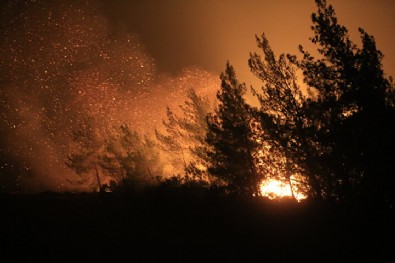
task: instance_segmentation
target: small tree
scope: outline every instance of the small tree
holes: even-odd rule
[[[253,139],[253,134],[250,125],[253,119],[251,113],[250,108],[246,103],[243,97],[246,91],[245,84],[240,84],[237,80],[233,67],[227,62],[225,72],[221,74],[221,88],[216,95],[219,102],[218,107],[211,113],[207,116],[208,130],[206,140],[210,147],[208,148],[209,166],[209,172],[214,176],[226,183],[231,191],[241,195],[251,196],[259,194],[258,186],[261,179],[256,170],[256,164],[254,158],[254,153],[256,149],[256,143]]]
[[[158,151],[157,146],[149,136],[142,136],[132,130],[126,125],[122,125],[116,130],[116,135],[110,138],[107,143],[107,153],[104,169],[111,173],[119,174],[121,186],[126,186],[126,188],[141,188],[142,186],[155,183],[157,178],[161,176],[162,172],[162,164],[159,151]]]
[[[102,180],[101,170],[102,164],[102,156],[104,155],[105,149],[102,138],[99,134],[98,130],[94,130],[92,122],[94,121],[90,118],[86,118],[82,124],[80,129],[73,131],[72,138],[74,146],[72,148],[72,153],[69,154],[66,163],[67,166],[73,170],[82,177],[79,183],[84,183],[92,179],[92,174],[96,182],[98,191],[104,191]]]

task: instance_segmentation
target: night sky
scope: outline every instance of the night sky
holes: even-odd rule
[[[105,14],[113,28],[130,32],[138,36],[148,51],[154,58],[160,71],[176,73],[184,67],[192,65],[197,65],[218,75],[224,68],[224,61],[229,60],[235,67],[241,79],[246,82],[252,81],[247,64],[248,54],[256,49],[254,34],[265,33],[276,53],[285,53],[298,54],[298,45],[302,44],[312,50],[313,48],[308,38],[312,36],[311,25],[311,15],[316,9],[314,1],[296,0],[250,0],[246,1],[236,0],[192,0],[188,1],[178,0],[169,0],[157,1],[153,0],[141,1],[115,0],[103,2]],[[394,75],[395,71],[395,20],[392,13],[395,8],[395,1],[387,0],[333,0],[327,2],[333,5],[337,14],[339,21],[348,28],[352,39],[358,44],[359,38],[358,27],[362,27],[369,33],[375,36],[378,46],[385,55],[384,64],[388,74]]]
[[[125,123],[142,132],[152,132],[164,118],[166,105],[176,109],[185,99],[186,90],[193,88],[200,94],[213,98],[219,83],[219,75],[224,68],[227,60],[234,65],[240,81],[256,85],[247,65],[249,53],[257,50],[254,35],[264,32],[276,53],[289,53],[298,55],[298,45],[302,44],[308,50],[314,50],[308,39],[312,36],[310,16],[315,10],[314,1],[298,0],[265,1],[217,0],[160,0],[130,1],[126,0],[52,1],[14,1],[1,1],[0,52],[1,56],[0,69],[2,73],[0,93],[0,191],[51,190],[65,190],[75,188],[70,182],[75,176],[71,170],[65,167],[64,160],[71,146],[70,137],[72,130],[79,127],[87,119],[92,119],[94,126],[108,130],[117,125]],[[393,14],[395,2],[388,0],[331,0],[340,22],[348,28],[353,41],[359,45],[358,26],[376,37],[378,47],[384,54],[383,64],[387,75],[395,75],[395,20]]]

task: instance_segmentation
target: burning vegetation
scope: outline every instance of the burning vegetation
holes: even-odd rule
[[[352,43],[345,28],[338,23],[333,8],[323,0],[317,0],[318,11],[312,16],[314,36],[311,41],[318,46],[318,60],[300,46],[302,58],[284,54],[275,56],[264,34],[255,38],[262,54],[251,53],[248,63],[252,72],[262,83],[261,89],[251,88],[258,101],[258,107],[251,106],[244,100],[248,90],[245,84],[238,81],[234,68],[228,63],[218,82],[217,77],[201,69],[187,68],[177,76],[157,74],[154,62],[134,36],[110,32],[105,20],[89,1],[70,4],[63,0],[61,9],[52,3],[23,2],[22,10],[2,27],[1,56],[0,69],[4,74],[1,85],[1,155],[0,180],[3,190],[38,189],[109,191],[137,190],[147,185],[170,182],[187,185],[195,184],[207,188],[220,188],[226,192],[248,197],[265,196],[271,199],[289,197],[299,201],[306,198],[329,199],[345,199],[374,194],[376,197],[393,200],[394,178],[390,176],[392,169],[395,124],[393,83],[384,76],[381,63],[382,55],[376,48],[374,38],[361,29],[362,48]],[[11,3],[3,10],[9,17],[20,8]],[[302,71],[307,91],[302,88],[297,76],[298,71]]]

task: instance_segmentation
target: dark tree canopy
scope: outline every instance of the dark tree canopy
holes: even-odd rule
[[[261,90],[252,89],[261,104],[257,109],[249,107],[244,100],[246,90],[245,85],[238,82],[232,67],[228,64],[225,71],[221,76],[222,84],[217,96],[220,104],[213,114],[209,114],[207,141],[211,147],[208,154],[211,159],[209,171],[214,175],[246,195],[258,193],[256,188],[262,178],[269,176],[270,170],[277,169],[289,183],[292,189],[292,176],[296,174],[302,175],[306,193],[312,198],[327,199],[351,199],[368,198],[394,201],[395,175],[392,164],[395,160],[395,155],[391,152],[395,145],[395,132],[394,87],[391,80],[386,77],[381,63],[383,56],[376,46],[374,37],[359,28],[362,41],[361,48],[351,41],[346,27],[339,24],[334,9],[323,0],[316,0],[317,12],[312,15],[312,29],[315,35],[310,39],[317,47],[318,54],[317,58],[300,47],[302,58],[283,54],[276,58],[264,34],[256,39],[258,46],[262,51],[263,57],[255,53],[250,55],[249,64],[251,70],[263,83]],[[297,70],[302,71],[304,78],[304,88],[297,79]],[[255,152],[263,152],[259,157],[257,162]],[[254,129],[252,124],[257,124],[258,129]],[[268,168],[259,167],[258,162]]]
[[[268,141],[283,152],[287,160],[289,173],[299,169],[303,173],[310,185],[310,196],[317,198],[333,198],[337,199],[360,198],[376,198],[389,200],[394,198],[395,180],[394,168],[391,164],[395,161],[395,157],[393,153],[395,128],[394,89],[392,82],[385,76],[381,62],[383,55],[377,48],[373,37],[360,28],[362,47],[359,47],[350,40],[346,27],[339,25],[334,9],[323,0],[316,0],[318,11],[312,15],[314,37],[310,39],[318,46],[318,59],[300,47],[303,57],[300,61],[294,56],[281,55],[277,61],[265,37],[257,38],[258,46],[263,50],[264,58],[256,54],[251,55],[249,62],[252,72],[263,81],[262,92],[256,92],[261,106],[257,113]],[[295,77],[295,66],[303,72],[304,81],[307,86],[307,92],[303,92]]]
[[[305,110],[307,99],[297,82],[295,66],[288,60],[284,54],[280,55],[278,59],[275,56],[266,37],[263,33],[262,36],[256,38],[258,46],[262,51],[264,56],[263,58],[256,53],[250,55],[249,64],[251,71],[264,83],[260,92],[254,89],[253,92],[258,98],[260,105],[259,109],[255,109],[255,114],[263,132],[261,135],[261,140],[266,143],[268,147],[261,148],[267,153],[262,156],[270,156],[274,157],[265,162],[265,166],[278,168],[281,175],[289,184],[292,192],[293,187],[291,180],[291,176],[298,173],[303,173],[307,175],[307,152],[310,156],[316,153],[314,147],[314,143],[308,136],[310,124],[306,115],[307,113]],[[308,176],[308,180],[311,185],[316,185],[316,176],[313,174]],[[320,190],[311,188],[317,192]]]
[[[320,126],[316,128],[320,143],[329,150],[325,154],[325,163],[329,185],[325,186],[338,198],[347,198],[364,196],[389,198],[394,188],[394,170],[390,165],[395,159],[392,150],[394,146],[395,122],[395,117],[393,105],[393,87],[384,74],[381,61],[383,56],[376,46],[374,38],[363,30],[359,29],[362,41],[362,47],[357,47],[350,39],[346,28],[338,23],[333,7],[324,1],[317,0],[318,12],[312,15],[314,36],[311,41],[318,45],[318,50],[322,58],[316,59],[301,48],[303,58],[298,64],[303,71],[307,85],[318,92],[318,99],[308,106],[319,114],[313,117]]]
[[[256,167],[254,159],[254,147],[253,134],[250,125],[252,118],[250,108],[246,103],[243,97],[246,91],[245,84],[240,84],[237,80],[233,67],[227,63],[225,72],[221,74],[221,87],[217,94],[219,104],[213,113],[208,115],[207,121],[208,125],[207,142],[210,146],[208,152],[208,156],[210,160],[209,171],[214,176],[222,180],[229,188],[233,192],[243,195],[251,196],[258,193],[258,186],[260,179],[256,171]]]

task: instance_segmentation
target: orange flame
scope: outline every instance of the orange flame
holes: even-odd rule
[[[297,201],[300,201],[307,198],[307,197],[304,193],[300,191],[295,187],[293,186],[291,192],[291,187],[289,183],[282,180],[272,179],[266,179],[261,181],[260,186],[261,195],[268,198],[272,200],[275,199],[279,199],[287,197],[292,197],[292,190],[294,196]],[[291,179],[292,181],[292,176]]]

